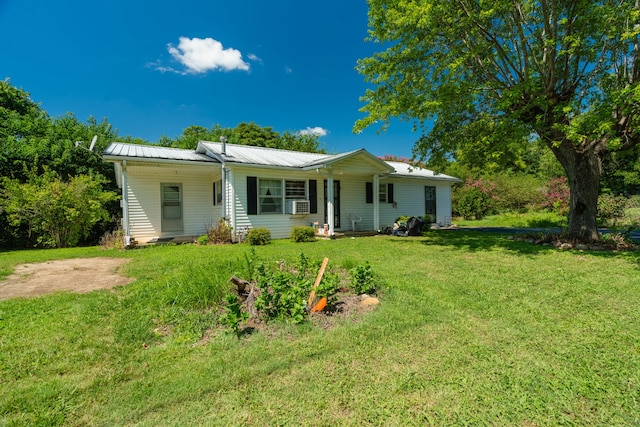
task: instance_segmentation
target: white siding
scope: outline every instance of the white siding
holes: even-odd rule
[[[422,217],[425,213],[425,186],[436,186],[436,223],[443,224],[451,221],[451,200],[450,183],[436,180],[431,180],[392,178],[381,180],[381,184],[393,183],[394,187],[394,198],[395,204],[385,203],[380,203],[380,226],[391,226],[399,216],[413,216]]]
[[[323,181],[326,177],[315,172],[286,172],[286,179],[299,180],[306,180],[313,179],[317,180],[318,213],[300,216],[294,216],[286,214],[268,214],[248,215],[246,210],[247,204],[247,176],[254,176],[267,179],[280,179],[284,177],[282,171],[262,169],[235,167],[232,176],[235,193],[234,203],[236,224],[232,224],[235,230],[241,230],[260,227],[268,228],[271,232],[272,238],[285,238],[289,237],[292,227],[309,225],[315,221],[323,223]]]
[[[187,236],[195,236],[204,233],[207,229],[220,215],[220,206],[213,206],[213,183],[215,174],[211,167],[180,166],[162,167],[134,166],[127,166],[130,234],[138,243],[145,243],[151,240],[164,237]],[[163,233],[161,228],[161,183],[182,185],[183,232]]]

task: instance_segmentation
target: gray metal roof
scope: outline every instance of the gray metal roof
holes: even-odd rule
[[[102,153],[104,158],[109,159],[122,158],[146,160],[159,160],[199,162],[220,163],[216,159],[190,150],[172,148],[137,144],[132,144],[113,142]]]
[[[391,168],[382,161],[365,150],[360,149],[334,155],[328,154],[311,153],[261,147],[231,144],[227,143],[225,149],[226,154],[222,153],[223,148],[222,143],[200,141],[196,150],[197,152],[210,155],[227,163],[233,163],[274,167],[281,167],[307,169],[321,167],[338,162],[353,156],[360,155],[368,157],[372,164],[380,163],[379,169],[391,171]]]
[[[378,162],[381,170],[387,169],[391,176],[412,177],[456,182],[460,180],[444,174],[436,174],[430,170],[410,165],[402,162],[384,161],[379,159],[363,149],[351,151],[334,155],[302,152],[261,147],[230,144],[226,143],[226,154],[222,154],[222,143],[200,141],[196,150],[189,150],[137,144],[132,144],[113,142],[103,151],[103,156],[106,160],[127,159],[167,162],[195,162],[218,163],[222,162],[260,166],[305,169],[325,166],[355,156],[365,156],[371,160],[373,166]]]
[[[406,163],[401,162],[389,161],[385,162],[395,169],[395,172],[390,175],[393,176],[411,177],[420,178],[431,178],[429,179],[448,181],[456,182],[461,181],[457,178],[453,177],[443,174],[437,174],[430,170],[411,165]]]
[[[243,145],[230,144],[226,143],[226,154],[222,154],[222,144],[214,142],[200,141],[196,150],[198,153],[207,154],[229,163],[297,168],[301,168],[312,162],[321,162],[334,156],[325,154],[301,152],[269,148]]]

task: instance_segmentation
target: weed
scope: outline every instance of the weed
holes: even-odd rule
[[[240,337],[241,333],[240,326],[248,317],[248,313],[242,310],[242,306],[238,300],[238,296],[233,293],[229,293],[225,298],[226,303],[224,306],[225,313],[219,317],[221,323],[234,333],[236,337]]]
[[[362,294],[368,294],[375,293],[376,288],[372,271],[370,263],[367,260],[365,263],[357,266],[352,269],[351,270],[352,279],[351,283],[352,291],[359,295]]]

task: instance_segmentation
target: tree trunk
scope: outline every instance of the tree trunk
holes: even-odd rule
[[[570,204],[568,232],[571,237],[583,242],[596,241],[600,238],[597,228],[597,205],[600,188],[600,179],[602,171],[602,163],[598,148],[600,144],[596,144],[596,148],[579,152],[574,145],[566,141],[557,146],[551,148],[566,172],[570,189]]]

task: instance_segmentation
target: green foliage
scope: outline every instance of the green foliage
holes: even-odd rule
[[[229,293],[225,298],[226,303],[223,307],[226,313],[220,316],[219,321],[234,333],[239,338],[241,334],[240,325],[248,319],[248,313],[242,310],[242,306],[238,300],[238,296],[233,293]]]
[[[232,228],[226,220],[220,218],[215,225],[212,225],[207,231],[207,239],[206,244],[227,244],[232,242]]]
[[[209,237],[208,234],[204,234],[197,237],[197,243],[200,245],[207,245],[209,241]]]
[[[100,238],[99,243],[100,246],[105,249],[125,249],[124,238],[124,232],[121,227],[117,229],[107,232]]]
[[[271,233],[269,229],[261,227],[251,228],[247,234],[246,240],[250,245],[255,246],[266,245],[270,243],[271,239]]]
[[[352,291],[359,295],[364,294],[371,294],[376,292],[376,286],[374,282],[374,278],[370,263],[367,260],[364,264],[358,265],[350,271],[352,277],[351,284]]]
[[[453,158],[460,159],[475,168],[527,170],[527,156],[553,153],[569,179],[576,202],[570,206],[568,232],[583,240],[597,239],[596,215],[601,160],[610,161],[601,154],[633,150],[640,142],[635,132],[640,124],[638,111],[640,76],[635,55],[640,27],[638,4],[633,2],[594,2],[587,0],[567,2],[533,2],[502,0],[483,2],[426,0],[418,2],[369,1],[370,39],[385,50],[358,61],[357,69],[370,85],[362,98],[365,104],[361,110],[366,116],[354,124],[356,132],[376,123],[386,128],[394,118],[412,122],[422,133],[414,148],[415,156],[428,159],[431,165],[443,167]],[[529,150],[532,142],[545,144],[549,150],[544,153]],[[624,160],[626,172],[634,169],[636,162],[633,156]]]
[[[494,174],[491,179],[496,185],[494,190],[495,198],[493,205],[496,211],[501,212],[525,212],[533,207],[538,206],[542,201],[542,195],[540,191],[545,185],[542,180],[531,175],[513,174]]]
[[[200,140],[218,142],[222,136],[227,137],[227,142],[233,144],[256,146],[307,152],[325,152],[319,146],[318,136],[314,134],[301,134],[297,132],[286,131],[281,134],[269,127],[262,127],[252,122],[241,122],[234,128],[222,128],[219,124],[213,126],[209,129],[201,126],[192,125],[184,129],[182,135],[174,139],[164,136],[158,141],[159,145],[185,149],[195,149]]]
[[[494,193],[495,191],[495,184],[489,180],[480,178],[475,180],[469,178],[462,187],[457,188],[452,196],[452,209],[455,214],[462,216],[466,219],[481,219],[493,210],[493,205],[497,197]]]
[[[1,193],[0,207],[4,210],[11,225],[16,226],[27,224],[31,233],[35,236],[38,244],[47,247],[67,247],[76,245],[82,237],[86,237],[93,226],[100,221],[106,221],[110,219],[105,205],[119,197],[115,192],[103,191],[102,186],[106,181],[105,177],[97,176],[81,175],[73,177],[67,182],[63,181],[53,172],[47,172],[40,176],[31,175],[28,182],[22,183],[15,179],[4,178]]]
[[[601,194],[598,199],[598,219],[602,224],[615,226],[616,222],[624,217],[628,199],[623,196],[616,196],[609,194]]]
[[[561,176],[550,180],[547,185],[543,199],[540,205],[542,209],[562,215],[566,215],[569,211],[570,197],[570,191],[565,177]]]
[[[294,323],[300,323],[304,321],[307,315],[307,301],[312,290],[317,272],[315,267],[319,267],[321,263],[313,263],[301,252],[295,267],[289,270],[285,268],[268,268],[263,262],[259,262],[258,269],[257,285],[261,292],[256,301],[256,308],[264,314],[267,320],[279,320]],[[338,275],[327,271],[323,276],[322,280],[316,289],[317,298],[327,298],[327,306],[335,304],[340,286],[340,281]]]
[[[290,235],[290,239],[296,242],[311,242],[316,240],[315,238],[316,228],[309,226],[296,226],[292,228]]]

